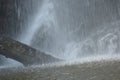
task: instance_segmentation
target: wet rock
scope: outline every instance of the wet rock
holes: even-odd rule
[[[13,59],[18,61],[22,63],[27,66],[28,65],[39,64],[50,63],[60,61],[60,60],[48,54],[46,54],[43,52],[37,51],[36,49],[29,47],[29,46],[14,40],[8,37],[2,36],[0,36],[0,54]]]
[[[120,71],[120,60],[106,60],[108,61],[103,61],[87,62],[82,64],[70,65],[62,66],[58,67],[38,68],[40,67],[34,68],[17,69],[13,68],[15,69],[4,69],[0,70],[0,80],[120,80],[120,75],[119,77]]]

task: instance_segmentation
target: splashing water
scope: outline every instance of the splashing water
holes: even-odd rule
[[[23,36],[22,37],[21,41],[26,44],[30,45],[32,40],[34,36],[36,31],[42,27],[40,26],[44,23],[47,23],[45,24],[49,25],[51,24],[47,22],[52,20],[54,16],[52,15],[51,14],[51,10],[52,10],[54,6],[53,7],[52,3],[49,3],[49,0],[46,0],[43,2],[44,6],[43,4],[42,9],[41,7],[37,14],[35,14],[35,17],[32,21],[34,22],[31,22],[31,25],[28,30],[27,30],[25,35]]]
[[[42,5],[37,5],[40,6],[35,14],[34,12],[29,19],[31,18],[31,20],[26,22],[26,25],[29,25],[25,31],[23,29],[23,35],[20,36],[19,41],[31,46],[32,47],[56,57],[65,60],[65,62],[57,63],[53,64],[54,65],[57,66],[63,65],[70,64],[89,62],[105,59],[119,59],[120,57],[119,53],[120,51],[120,20],[118,19],[114,19],[115,17],[115,12],[114,11],[118,9],[113,8],[113,12],[111,6],[108,6],[108,3],[104,0],[104,3],[102,3],[103,0],[98,1],[98,0],[70,0],[43,0]],[[7,65],[0,66],[0,68],[23,66],[23,65],[13,60],[9,59],[6,60],[10,62],[5,62],[11,64],[6,66]],[[18,7],[18,18],[22,17],[21,16],[20,10]],[[52,64],[43,64],[43,66],[52,66],[52,65]],[[96,2],[96,4],[93,3]],[[116,5],[112,6],[115,7],[115,6]],[[117,18],[119,17],[118,15]]]
[[[94,32],[90,35],[87,36],[87,38],[85,38],[87,33],[87,27],[84,26],[90,24],[85,23],[85,19],[81,20],[79,20],[79,25],[71,23],[68,21],[68,25],[66,22],[65,26],[61,26],[60,21],[63,21],[57,18],[59,18],[55,9],[55,4],[51,1],[53,0],[44,0],[42,6],[43,7],[40,7],[37,13],[33,15],[35,16],[32,20],[30,24],[30,25],[26,31],[24,36],[22,36],[20,41],[33,47],[41,51],[41,50],[52,55],[65,60],[68,61],[73,61],[83,59],[87,59],[87,57],[91,57],[90,60],[92,57],[98,56],[105,55],[105,58],[107,54],[108,55],[111,57],[110,55],[118,54],[119,53],[120,43],[119,44],[120,38],[120,30],[119,32],[120,21],[116,21],[105,23],[104,26],[102,22],[101,25],[103,29],[97,25],[99,28],[97,31],[96,29],[94,34]],[[88,3],[89,1],[87,0],[87,4],[89,8],[90,3]],[[65,6],[66,11],[70,12],[72,11],[68,10]],[[68,14],[68,15],[64,14],[68,17],[73,17]],[[78,38],[73,39],[74,37],[75,36]],[[65,19],[66,21],[71,18],[67,18],[69,19]],[[87,18],[85,17],[87,16],[83,17],[84,18]],[[65,12],[64,9],[63,12]],[[81,15],[84,16],[84,15],[85,14]],[[60,13],[63,11],[59,12]],[[88,23],[90,22],[89,20]],[[71,27],[72,24],[72,29]],[[102,58],[104,57],[99,57]],[[92,20],[91,18],[90,20]],[[86,6],[85,7],[86,9]],[[74,22],[74,19],[73,20]],[[78,32],[80,33],[77,33]],[[82,38],[84,39],[81,39]]]
[[[79,34],[76,35],[74,32],[79,31],[79,29],[80,28],[81,31],[82,29],[81,25],[82,26],[84,26],[81,20],[81,23],[79,28],[78,28],[78,27],[73,30],[73,29],[66,28],[66,26],[63,28],[68,30],[66,32],[61,29],[61,26],[58,26],[59,20],[58,21],[56,17],[55,8],[53,2],[49,0],[45,0],[43,3],[42,7],[40,9],[36,15],[35,13],[35,17],[31,23],[31,25],[24,36],[23,36],[21,41],[26,44],[30,45],[35,48],[39,50],[41,50],[48,53],[52,55],[60,58],[66,60],[74,60],[80,58],[88,57],[92,55],[92,56],[99,55],[103,55],[107,54],[109,55],[118,54],[120,45],[119,43],[120,35],[119,37],[120,32],[119,30],[120,22],[118,21],[108,22],[108,25],[106,22],[105,24],[103,29],[100,29],[96,30],[96,32],[87,37],[82,40],[77,40],[71,39],[74,36],[80,37],[80,32]],[[85,36],[87,32],[86,33],[86,28],[84,27],[84,31],[82,31],[83,37],[84,36]],[[68,36],[70,32],[71,36],[70,38]],[[71,24],[70,22],[69,25]],[[90,3],[89,4],[90,6]]]
[[[30,46],[53,56],[62,59],[66,61],[63,63],[57,63],[55,65],[58,65],[58,66],[62,64],[74,64],[75,60],[77,63],[81,62],[91,62],[91,61],[97,61],[97,60],[116,58],[119,59],[120,55],[119,54],[120,53],[120,18],[119,15],[120,15],[120,9],[116,7],[120,5],[113,5],[117,0],[116,1],[112,1],[112,0],[43,0],[43,3],[42,0],[36,0],[35,4],[33,3],[34,2],[34,0],[30,0],[31,2],[27,5],[26,4],[28,4],[28,1],[25,1],[26,3],[23,2],[24,3],[25,7],[19,6],[19,8],[17,4],[21,5],[21,3],[19,3],[19,0],[17,4],[14,5],[16,6],[16,10],[18,14],[17,16],[19,20],[19,22],[17,22],[21,24],[21,26],[25,25],[18,39],[20,41]],[[0,68],[5,68],[5,67],[17,67],[17,66],[24,66],[20,63],[10,59],[6,59],[6,62],[5,62],[7,65],[0,66]],[[33,10],[33,14],[30,14],[30,16],[28,16],[30,20],[26,21],[27,19],[24,18],[23,17],[26,16],[26,14],[29,15],[29,11],[31,7],[31,5],[35,10],[31,9],[31,10]],[[32,3],[35,5],[37,1],[39,2],[40,1],[40,4],[39,3],[36,6],[32,6]],[[38,10],[36,11],[36,6],[40,8],[37,8]],[[22,10],[22,8],[27,8],[27,9]],[[23,25],[20,20],[23,20]],[[50,64],[47,65],[46,63],[47,66],[49,65],[50,66]],[[13,22],[10,23],[13,24]],[[29,10],[27,11],[27,9]],[[118,9],[118,11],[116,11]],[[35,13],[34,11],[36,11]],[[16,16],[13,16],[16,17]],[[20,18],[23,18],[23,19]],[[42,64],[45,65],[45,64]],[[24,11],[25,10],[25,12]],[[23,13],[22,12],[23,11]]]

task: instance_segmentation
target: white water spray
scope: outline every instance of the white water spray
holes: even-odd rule
[[[31,20],[33,21],[28,24],[31,24],[28,29],[29,30],[26,30],[25,34],[22,36],[21,41],[22,42],[26,44],[30,45],[32,39],[33,39],[35,32],[39,31],[37,30],[40,29],[41,25],[45,23],[48,25],[51,24],[47,22],[50,21],[53,19],[53,16],[51,12],[52,11],[54,7],[52,3],[48,0],[44,0],[43,4],[41,8],[38,9],[41,9],[37,12],[39,13],[34,14],[35,16],[36,17]]]
[[[116,20],[115,22],[111,23],[108,23],[111,25],[104,25],[104,27],[112,26],[110,30],[109,28],[103,30],[99,30],[94,36],[91,36],[83,41],[79,41],[69,40],[68,38],[68,43],[66,40],[66,43],[62,46],[60,48],[64,48],[63,51],[62,51],[58,53],[55,47],[59,48],[58,47],[60,45],[48,45],[51,47],[55,46],[53,52],[57,52],[55,53],[59,55],[59,58],[66,60],[72,60],[78,58],[82,58],[87,57],[93,55],[102,55],[107,54],[109,55],[117,53],[119,45],[119,34],[118,36],[119,31],[119,25],[115,25],[119,23],[120,22],[116,23]],[[22,38],[22,42],[23,42],[30,45],[32,41],[33,38],[35,38],[35,33],[39,31],[39,30],[43,24],[47,26],[44,26],[47,31],[51,31],[48,29],[53,29],[57,27],[58,27],[57,22],[57,20],[55,18],[54,8],[54,4],[49,0],[45,0],[43,3],[43,4],[39,11],[35,15],[35,17],[31,23],[31,25],[26,32],[26,33]],[[60,42],[63,41],[64,43],[64,37],[61,38],[61,40],[55,38],[58,38],[58,36],[56,36],[54,38],[54,44],[56,44],[56,42]],[[73,30],[69,30],[69,28],[67,33],[66,31],[66,34],[62,34],[60,35],[67,37],[67,34],[72,32],[74,32]],[[117,26],[115,27],[118,28],[118,30],[117,32],[112,28],[113,26]],[[51,27],[51,21],[54,25],[56,25]],[[61,31],[57,29],[56,32],[59,32]],[[47,41],[50,43],[52,43],[49,40]],[[42,33],[47,33],[43,31]],[[112,24],[114,23],[116,24],[114,25]],[[49,34],[52,35],[52,34],[53,33]],[[79,34],[78,37],[80,37]],[[48,43],[44,44],[47,45],[47,44]],[[43,50],[44,51],[48,49]],[[113,32],[110,31],[112,30]],[[62,31],[61,33],[63,33]],[[83,33],[85,33],[84,31]],[[58,33],[54,33],[56,34]],[[38,35],[40,35],[39,33]],[[73,34],[72,36],[74,36]],[[38,47],[40,46],[36,46]],[[40,48],[36,48],[38,49]],[[75,30],[76,32],[76,29]],[[56,41],[57,40],[59,41]]]

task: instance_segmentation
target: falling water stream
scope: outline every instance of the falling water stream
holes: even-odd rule
[[[31,26],[28,26],[30,27],[26,30],[26,34],[22,37],[22,41],[27,44],[31,44],[31,42],[33,38],[36,31],[38,31],[38,29],[40,29],[42,25],[42,24],[46,24],[49,25],[50,23],[49,22],[53,20],[51,19],[55,16],[51,15],[50,10],[52,10],[54,6],[53,5],[52,3],[49,3],[49,0],[45,0],[43,3],[43,5],[40,9],[35,15],[35,19],[34,17],[32,21],[34,22],[31,22]]]
[[[81,24],[86,24],[88,23],[84,23],[83,20],[77,21],[81,23],[78,24],[80,25],[74,24],[73,28],[72,26],[71,28],[71,24],[69,19],[66,27],[66,25],[62,27],[64,29],[61,29],[61,24],[58,26],[60,20],[58,20],[57,13],[56,11],[55,13],[55,6],[52,0],[45,0],[41,8],[38,12],[33,20],[32,25],[27,29],[26,34],[23,39],[23,42],[32,46],[39,50],[43,50],[45,52],[51,53],[50,54],[65,60],[71,60],[79,58],[88,57],[92,55],[111,54],[115,54],[119,53],[119,37],[120,39],[119,32],[119,20],[118,20],[111,22],[106,23],[99,26],[98,27],[102,26],[104,28],[95,30],[95,34],[94,32],[86,38],[84,38],[86,35],[87,28]],[[84,4],[83,7],[89,6],[88,1],[84,1],[83,4]],[[82,28],[83,29],[82,31],[83,37],[80,37],[81,34],[80,33],[76,34],[75,32],[79,32]],[[73,39],[74,37],[75,36],[82,38],[84,39],[82,40],[79,39],[76,41],[77,38]],[[70,11],[67,7],[65,10],[69,12]],[[68,16],[70,17],[69,13]],[[66,30],[66,31],[63,30],[67,29]],[[74,29],[71,29],[72,28]]]
[[[117,13],[111,3],[103,0],[99,1],[95,0],[92,1],[88,0],[75,0],[77,1],[71,0],[73,1],[65,0],[67,1],[61,0],[56,0],[58,1],[52,0],[44,0],[41,7],[37,11],[37,12],[32,15],[30,22],[26,22],[26,24],[29,24],[24,32],[24,35],[20,35],[19,37],[20,37],[19,41],[20,41],[31,46],[32,47],[51,55],[64,60],[68,61],[72,61],[78,59],[91,59],[95,57],[96,55],[97,59],[101,59],[105,57],[106,59],[106,54],[108,57],[112,57],[112,55],[118,55],[120,51],[119,52],[120,44],[120,20],[118,19],[119,15],[118,17],[119,12]]]

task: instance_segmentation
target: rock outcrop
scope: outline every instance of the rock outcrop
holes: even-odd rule
[[[13,59],[22,63],[26,66],[36,64],[42,64],[55,62],[60,61],[60,60],[48,54],[46,54],[43,52],[41,52],[33,48],[29,47],[29,46],[14,40],[8,37],[4,36],[0,36],[0,54]]]

